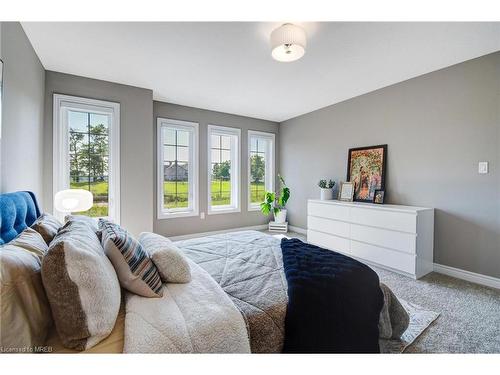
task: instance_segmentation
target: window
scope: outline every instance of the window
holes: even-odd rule
[[[254,131],[248,131],[248,172],[249,176],[248,181],[248,209],[251,211],[260,209],[260,205],[264,200],[266,191],[273,191],[275,178],[274,174],[275,144],[275,135],[271,133],[267,133]]]
[[[212,214],[234,212],[240,212],[240,189],[239,185],[240,169],[239,155],[240,151],[240,129],[210,125],[208,127],[208,166],[209,170],[208,187],[208,214]]]
[[[94,199],[93,207],[87,211],[77,213],[93,217],[106,217],[116,222],[120,221],[119,201],[120,186],[119,179],[119,143],[120,105],[116,103],[70,96],[54,94],[53,153],[53,193],[65,189],[84,189],[92,192]],[[54,208],[54,214],[62,220],[64,213],[56,212]]]
[[[157,119],[158,132],[157,136],[158,148],[158,219],[192,216],[198,215],[198,170],[197,166],[198,156],[198,123],[159,118]]]

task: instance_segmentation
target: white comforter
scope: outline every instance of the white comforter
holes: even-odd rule
[[[250,353],[250,345],[246,327],[243,317],[228,296],[210,275],[195,263],[189,260],[192,277],[192,282],[185,284],[164,284],[164,294],[162,298],[148,298],[129,293],[126,296],[126,309],[124,353]]]

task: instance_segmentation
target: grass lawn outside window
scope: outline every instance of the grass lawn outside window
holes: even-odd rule
[[[177,208],[188,207],[188,182],[165,181],[164,184],[164,208]],[[230,204],[231,185],[230,181],[222,181],[222,187],[220,181],[212,181],[212,205],[226,205]],[[264,199],[265,191],[263,187],[263,183],[257,184],[253,183],[251,184],[252,194],[252,202],[262,202]]]
[[[89,190],[93,194],[94,202],[92,208],[83,212],[79,212],[76,214],[89,216],[94,217],[108,217],[108,193],[109,185],[107,181],[97,182],[78,182],[80,183],[71,182],[70,187],[72,189],[80,189]]]

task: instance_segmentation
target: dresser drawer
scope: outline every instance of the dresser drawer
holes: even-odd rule
[[[395,211],[388,211],[377,209],[368,209],[355,207],[351,207],[351,214],[350,218],[352,223],[367,225],[393,230],[401,231],[411,233],[416,233],[416,220],[417,216],[415,214]]]
[[[353,256],[386,266],[414,275],[416,270],[416,257],[411,254],[407,254],[359,242],[351,239],[350,254]]]
[[[326,204],[312,202],[308,204],[308,216],[315,216],[325,218],[327,218],[344,221],[348,221],[350,214],[349,215],[350,208],[340,205]]]
[[[382,229],[373,227],[351,224],[350,232],[352,240],[355,240],[379,246],[402,251],[412,254],[416,254],[416,235],[411,233],[407,233]]]
[[[329,219],[312,216],[308,216],[308,228],[312,230],[323,232],[334,235],[348,238],[350,234],[350,224],[342,221],[338,221]]]
[[[319,232],[314,231],[309,229],[307,232],[307,241],[312,244],[332,250],[347,253],[349,252],[349,248],[350,240],[340,237]]]

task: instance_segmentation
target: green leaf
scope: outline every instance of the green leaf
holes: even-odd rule
[[[275,193],[273,192],[266,192],[265,199],[265,203],[272,204],[274,203],[275,199]]]
[[[278,202],[279,206],[284,207],[285,207],[286,204],[290,197],[290,190],[288,187],[284,187],[282,191],[281,195],[278,199]]]
[[[262,213],[267,216],[268,215],[270,214],[272,206],[268,203],[264,202],[260,204],[260,208]]]

